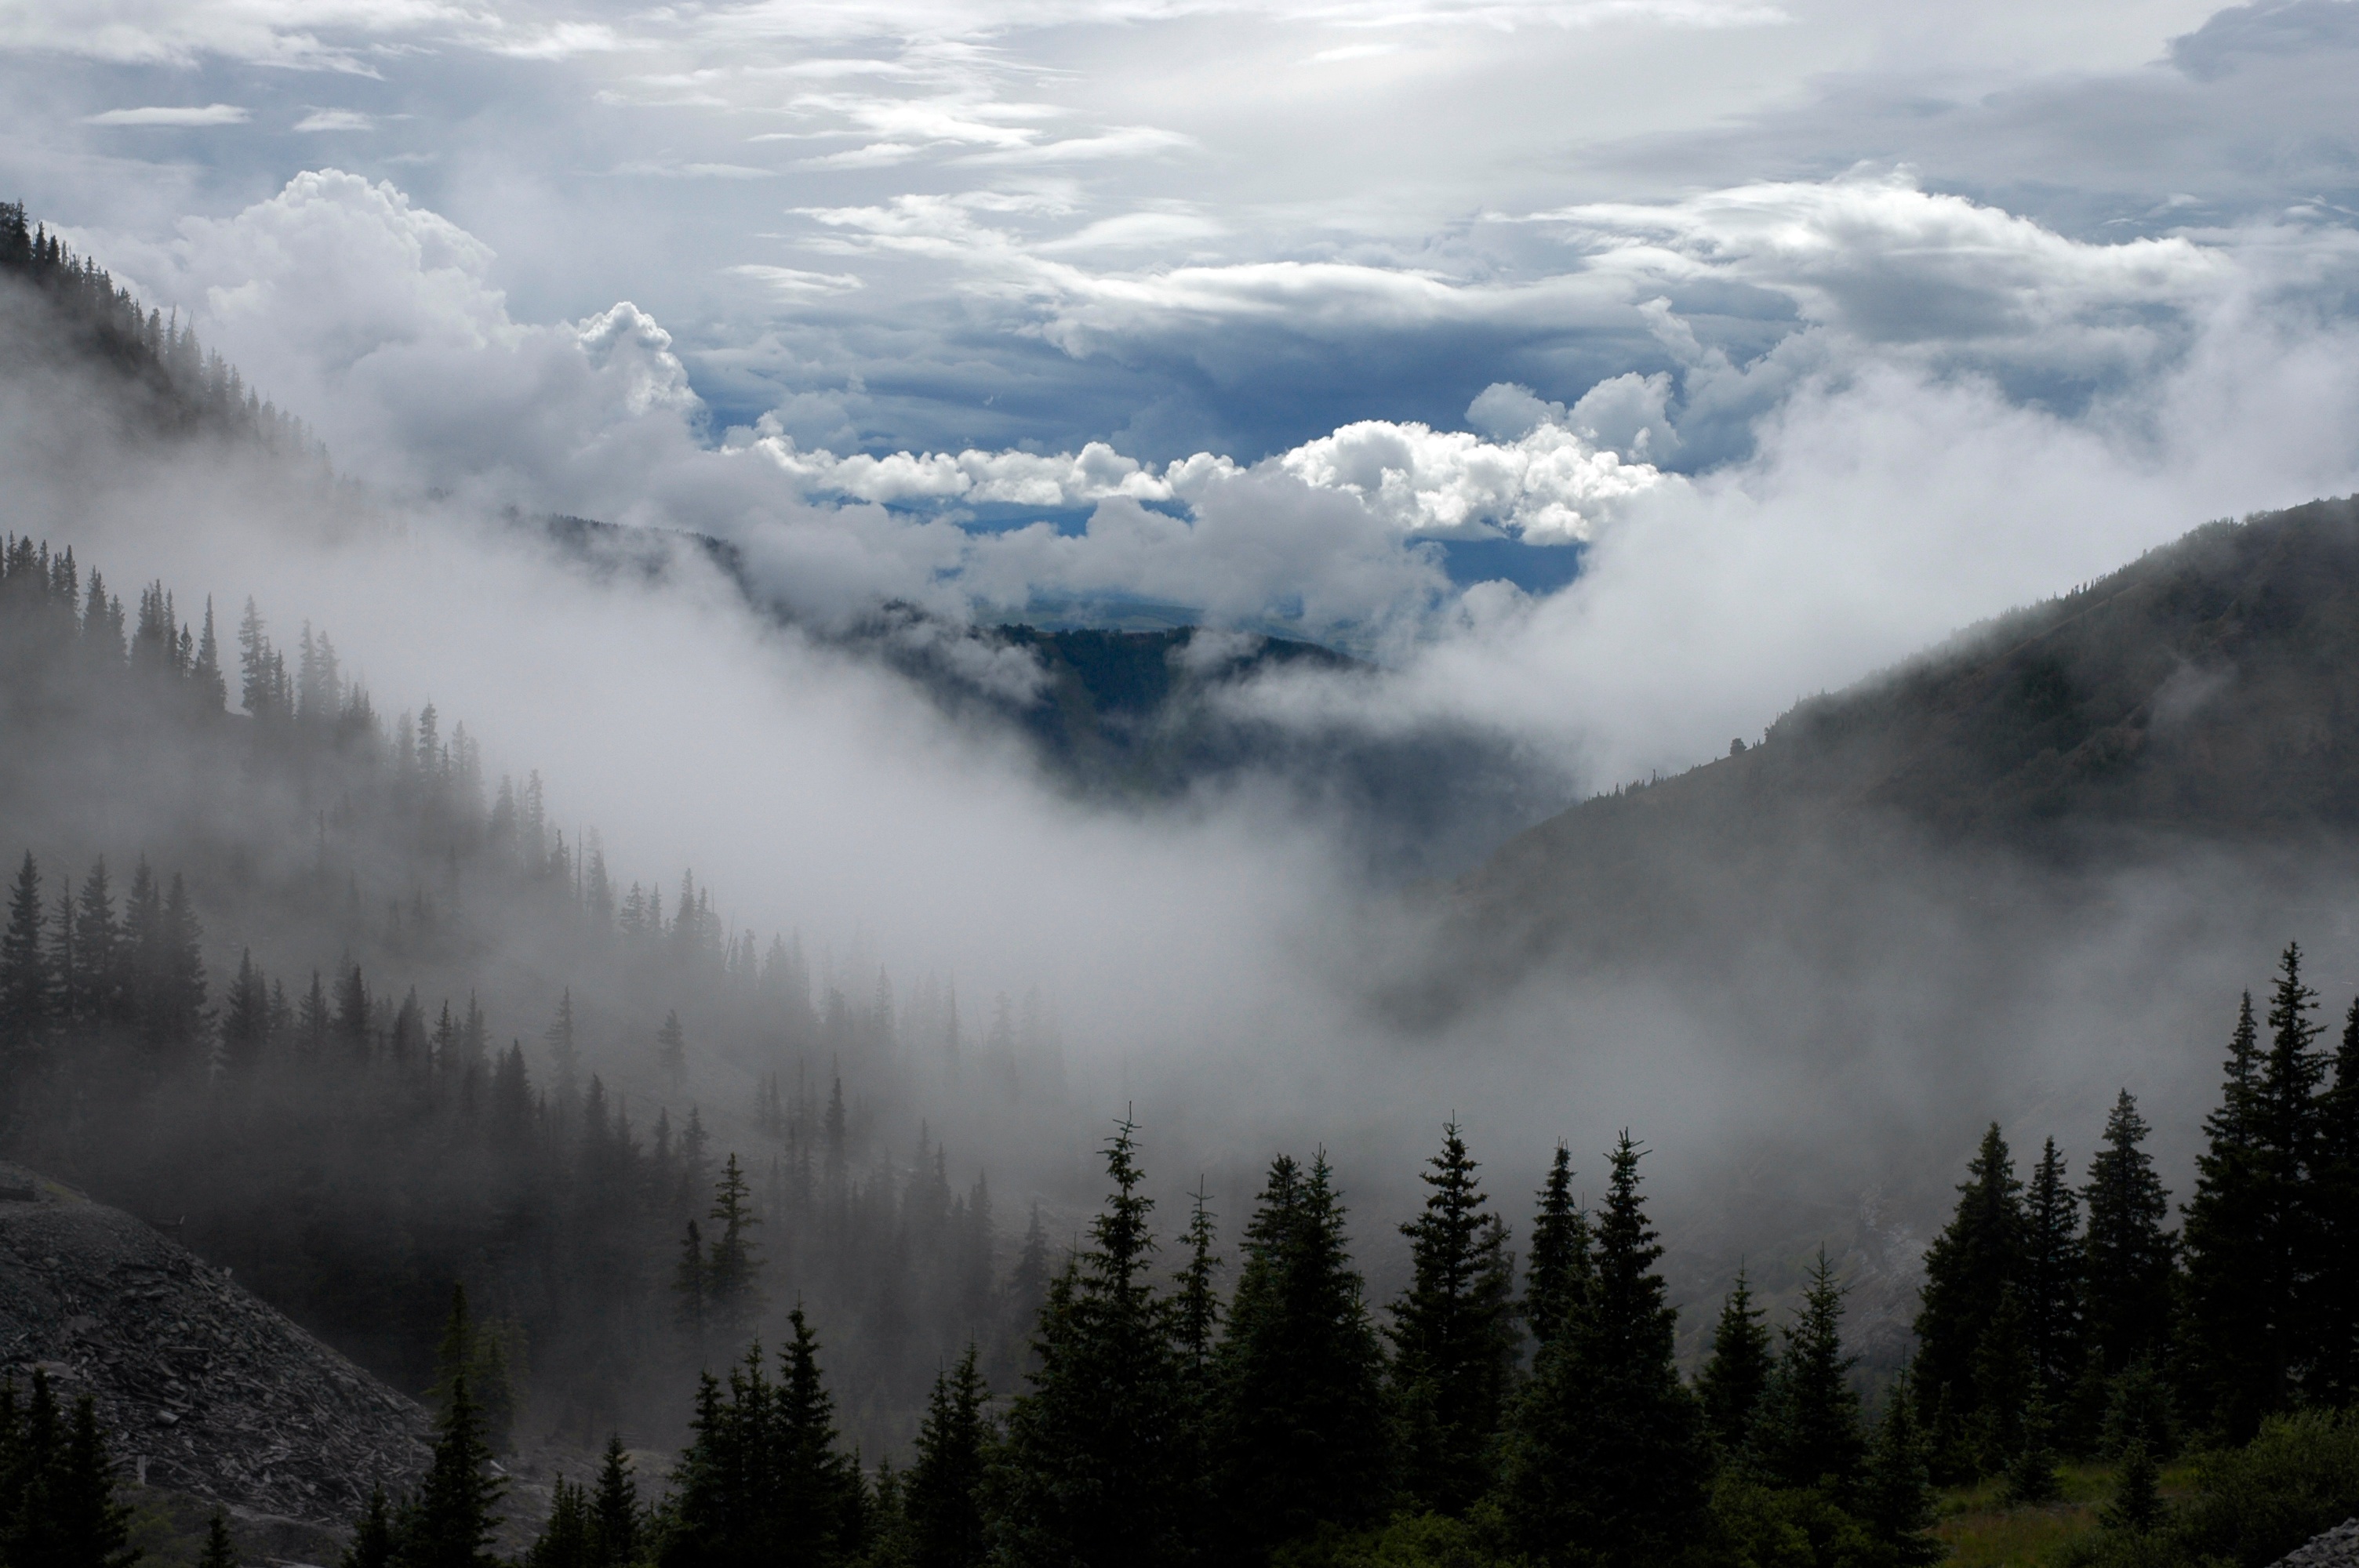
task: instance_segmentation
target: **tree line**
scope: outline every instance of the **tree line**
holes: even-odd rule
[[[275,454],[302,457],[325,466],[325,449],[301,420],[261,396],[220,353],[201,346],[192,327],[140,302],[90,257],[77,257],[60,238],[32,221],[23,202],[0,202],[0,276],[20,280],[41,295],[71,335],[71,347],[92,362],[104,364],[149,394],[145,412],[159,432],[175,435],[208,429],[252,438]],[[23,346],[0,340],[0,351]]]

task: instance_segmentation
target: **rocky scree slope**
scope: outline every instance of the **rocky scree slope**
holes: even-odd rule
[[[26,1386],[37,1366],[46,1370],[62,1402],[90,1395],[127,1479],[188,1493],[247,1512],[318,1522],[344,1522],[358,1513],[376,1483],[397,1494],[422,1477],[429,1457],[426,1412],[147,1224],[21,1167],[0,1162],[0,1375]]]

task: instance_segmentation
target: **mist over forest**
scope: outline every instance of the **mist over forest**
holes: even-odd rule
[[[1209,282],[1195,365],[1109,433],[1073,412],[1165,354],[1139,299],[1037,262],[963,297],[1103,382],[1023,381],[1040,436],[929,406],[878,329],[875,383],[756,408],[750,357],[705,361],[635,304],[539,326],[477,239],[392,185],[327,168],[152,242],[0,206],[0,1565],[201,1561],[342,1562],[353,1568],[1209,1564],[2270,1563],[2359,1506],[2359,526],[2345,326],[2307,318],[2318,283],[2254,239],[2069,237],[1902,172],[1746,188],[1800,223],[2038,258],[2058,272],[1943,349],[1843,359],[1886,331],[1852,276],[1790,281],[1797,336],[1739,351],[1780,309],[1693,302],[1766,287],[1771,246],[1712,202],[1565,211],[1599,273],[1654,266],[1697,291],[1627,301],[1651,368],[1405,394],[1299,429],[1256,408]],[[1006,251],[1036,205],[805,209],[839,263]],[[858,277],[747,264],[788,298],[854,299]],[[1983,1532],[2046,1519],[2034,1555],[1973,1558]],[[340,1435],[333,1465],[301,1461],[292,1421]]]

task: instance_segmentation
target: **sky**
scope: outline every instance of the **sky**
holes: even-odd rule
[[[1593,784],[1699,760],[1806,692],[1846,682],[1962,624],[2094,576],[2201,522],[2359,485],[2354,0],[1947,6],[1843,0],[1037,0],[987,7],[915,0],[630,5],[468,0],[0,0],[0,184],[150,300],[181,314],[381,492],[573,514],[731,537],[799,612],[822,622],[899,600],[955,618],[1199,622],[1326,640],[1394,671],[1371,725],[1469,713],[1532,737]]]

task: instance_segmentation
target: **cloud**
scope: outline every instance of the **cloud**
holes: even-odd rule
[[[375,120],[374,116],[358,111],[331,108],[313,110],[291,128],[299,133],[367,131],[375,128]]]
[[[757,264],[744,264],[726,268],[728,273],[757,281],[777,292],[790,297],[835,295],[857,290],[864,287],[864,281],[856,276],[846,274],[829,274]]]
[[[85,116],[83,124],[109,126],[172,127],[203,127],[245,124],[251,114],[243,107],[222,103],[201,106],[148,106],[115,109]]]

